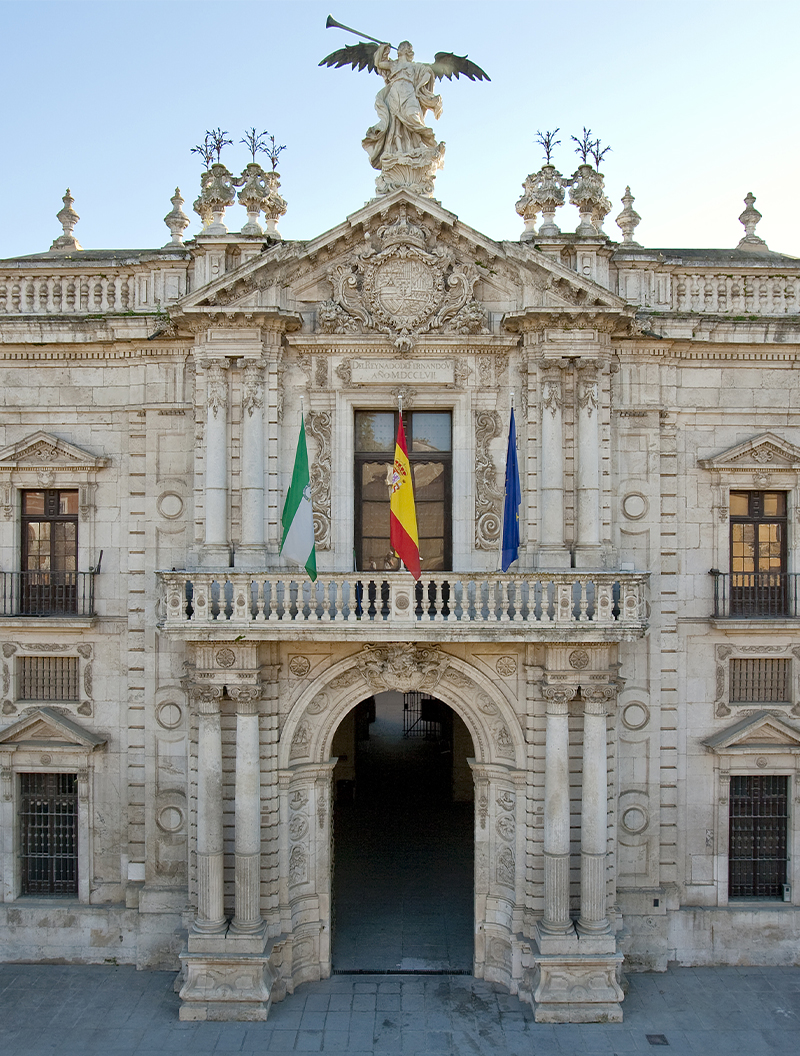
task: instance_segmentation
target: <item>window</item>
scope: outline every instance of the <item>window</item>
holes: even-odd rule
[[[731,615],[762,617],[786,616],[788,598],[786,568],[786,494],[782,492],[760,492],[730,491],[730,542],[731,584],[730,607]]]
[[[782,885],[786,882],[787,874],[788,777],[765,775],[732,776],[730,781],[729,820],[729,898],[749,897],[782,898]]]
[[[449,412],[404,412],[403,420],[413,479],[422,571],[448,570],[452,563],[451,521],[452,457],[451,416]],[[399,567],[389,544],[389,492],[387,474],[393,463],[398,421],[396,412],[357,411],[355,421],[355,558],[358,570],[392,570]]]
[[[78,599],[78,516],[79,494],[77,490],[51,490],[31,490],[22,492],[22,562],[20,612],[26,615],[54,615],[77,612]]]
[[[21,894],[78,895],[78,847],[77,832],[78,810],[78,775],[73,773],[20,773],[20,836]]]
[[[730,660],[730,679],[729,702],[733,704],[744,703],[773,703],[788,704],[792,703],[790,676],[791,672],[791,663],[788,659],[768,658],[738,658]]]
[[[77,701],[79,697],[79,679],[78,657],[66,656],[27,656],[18,658],[17,665],[18,679],[17,700],[26,701]]]

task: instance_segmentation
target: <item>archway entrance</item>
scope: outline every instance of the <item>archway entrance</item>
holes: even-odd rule
[[[334,834],[332,967],[334,971],[472,972],[474,951],[474,785],[467,759],[474,755],[473,742],[463,721],[445,703],[424,694],[391,692],[365,700],[344,717],[334,736],[332,754],[339,757],[333,776],[335,795]]]

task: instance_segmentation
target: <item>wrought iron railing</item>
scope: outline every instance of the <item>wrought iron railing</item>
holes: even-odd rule
[[[750,619],[791,618],[798,616],[798,574],[770,572],[758,573],[724,573],[712,568],[710,573],[714,578],[714,618]]]
[[[470,575],[451,571],[427,575],[416,585],[406,573],[388,573],[373,579],[362,573],[323,575],[315,582],[293,575],[229,571],[160,572],[159,624],[168,629],[184,625],[255,624],[380,624],[400,627],[427,623],[468,624],[551,624],[622,625],[643,630],[646,625],[645,587],[648,574],[603,572],[587,573],[570,572],[515,575]]]
[[[49,617],[94,616],[94,572],[63,571],[0,572],[0,613],[4,616],[45,616]]]

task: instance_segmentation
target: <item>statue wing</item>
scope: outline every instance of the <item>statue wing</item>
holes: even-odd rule
[[[356,44],[349,45],[335,51],[319,62],[318,66],[339,67],[349,65],[354,69],[362,70],[366,68],[370,71],[376,71],[375,61],[375,54],[379,45],[374,43],[360,42]]]
[[[463,75],[471,80],[490,80],[487,74],[478,66],[469,60],[467,56],[460,56],[450,53],[436,53],[434,62],[430,64],[437,79],[445,77],[449,79]]]

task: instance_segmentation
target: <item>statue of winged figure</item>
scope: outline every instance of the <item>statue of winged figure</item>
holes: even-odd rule
[[[464,76],[472,80],[490,80],[486,73],[467,57],[445,52],[437,53],[433,62],[416,62],[411,42],[403,41],[396,47],[397,59],[391,58],[392,45],[369,38],[374,43],[360,42],[335,51],[320,62],[319,66],[338,67],[350,65],[353,69],[375,71],[383,77],[385,86],[378,92],[375,103],[379,121],[369,128],[362,142],[373,167],[382,173],[377,182],[378,193],[387,193],[403,185],[425,195],[432,195],[434,174],[442,166],[445,144],[436,142],[433,129],[424,122],[425,115],[430,109],[438,120],[442,112],[441,97],[434,92],[436,79]],[[348,29],[329,18],[329,25]]]

